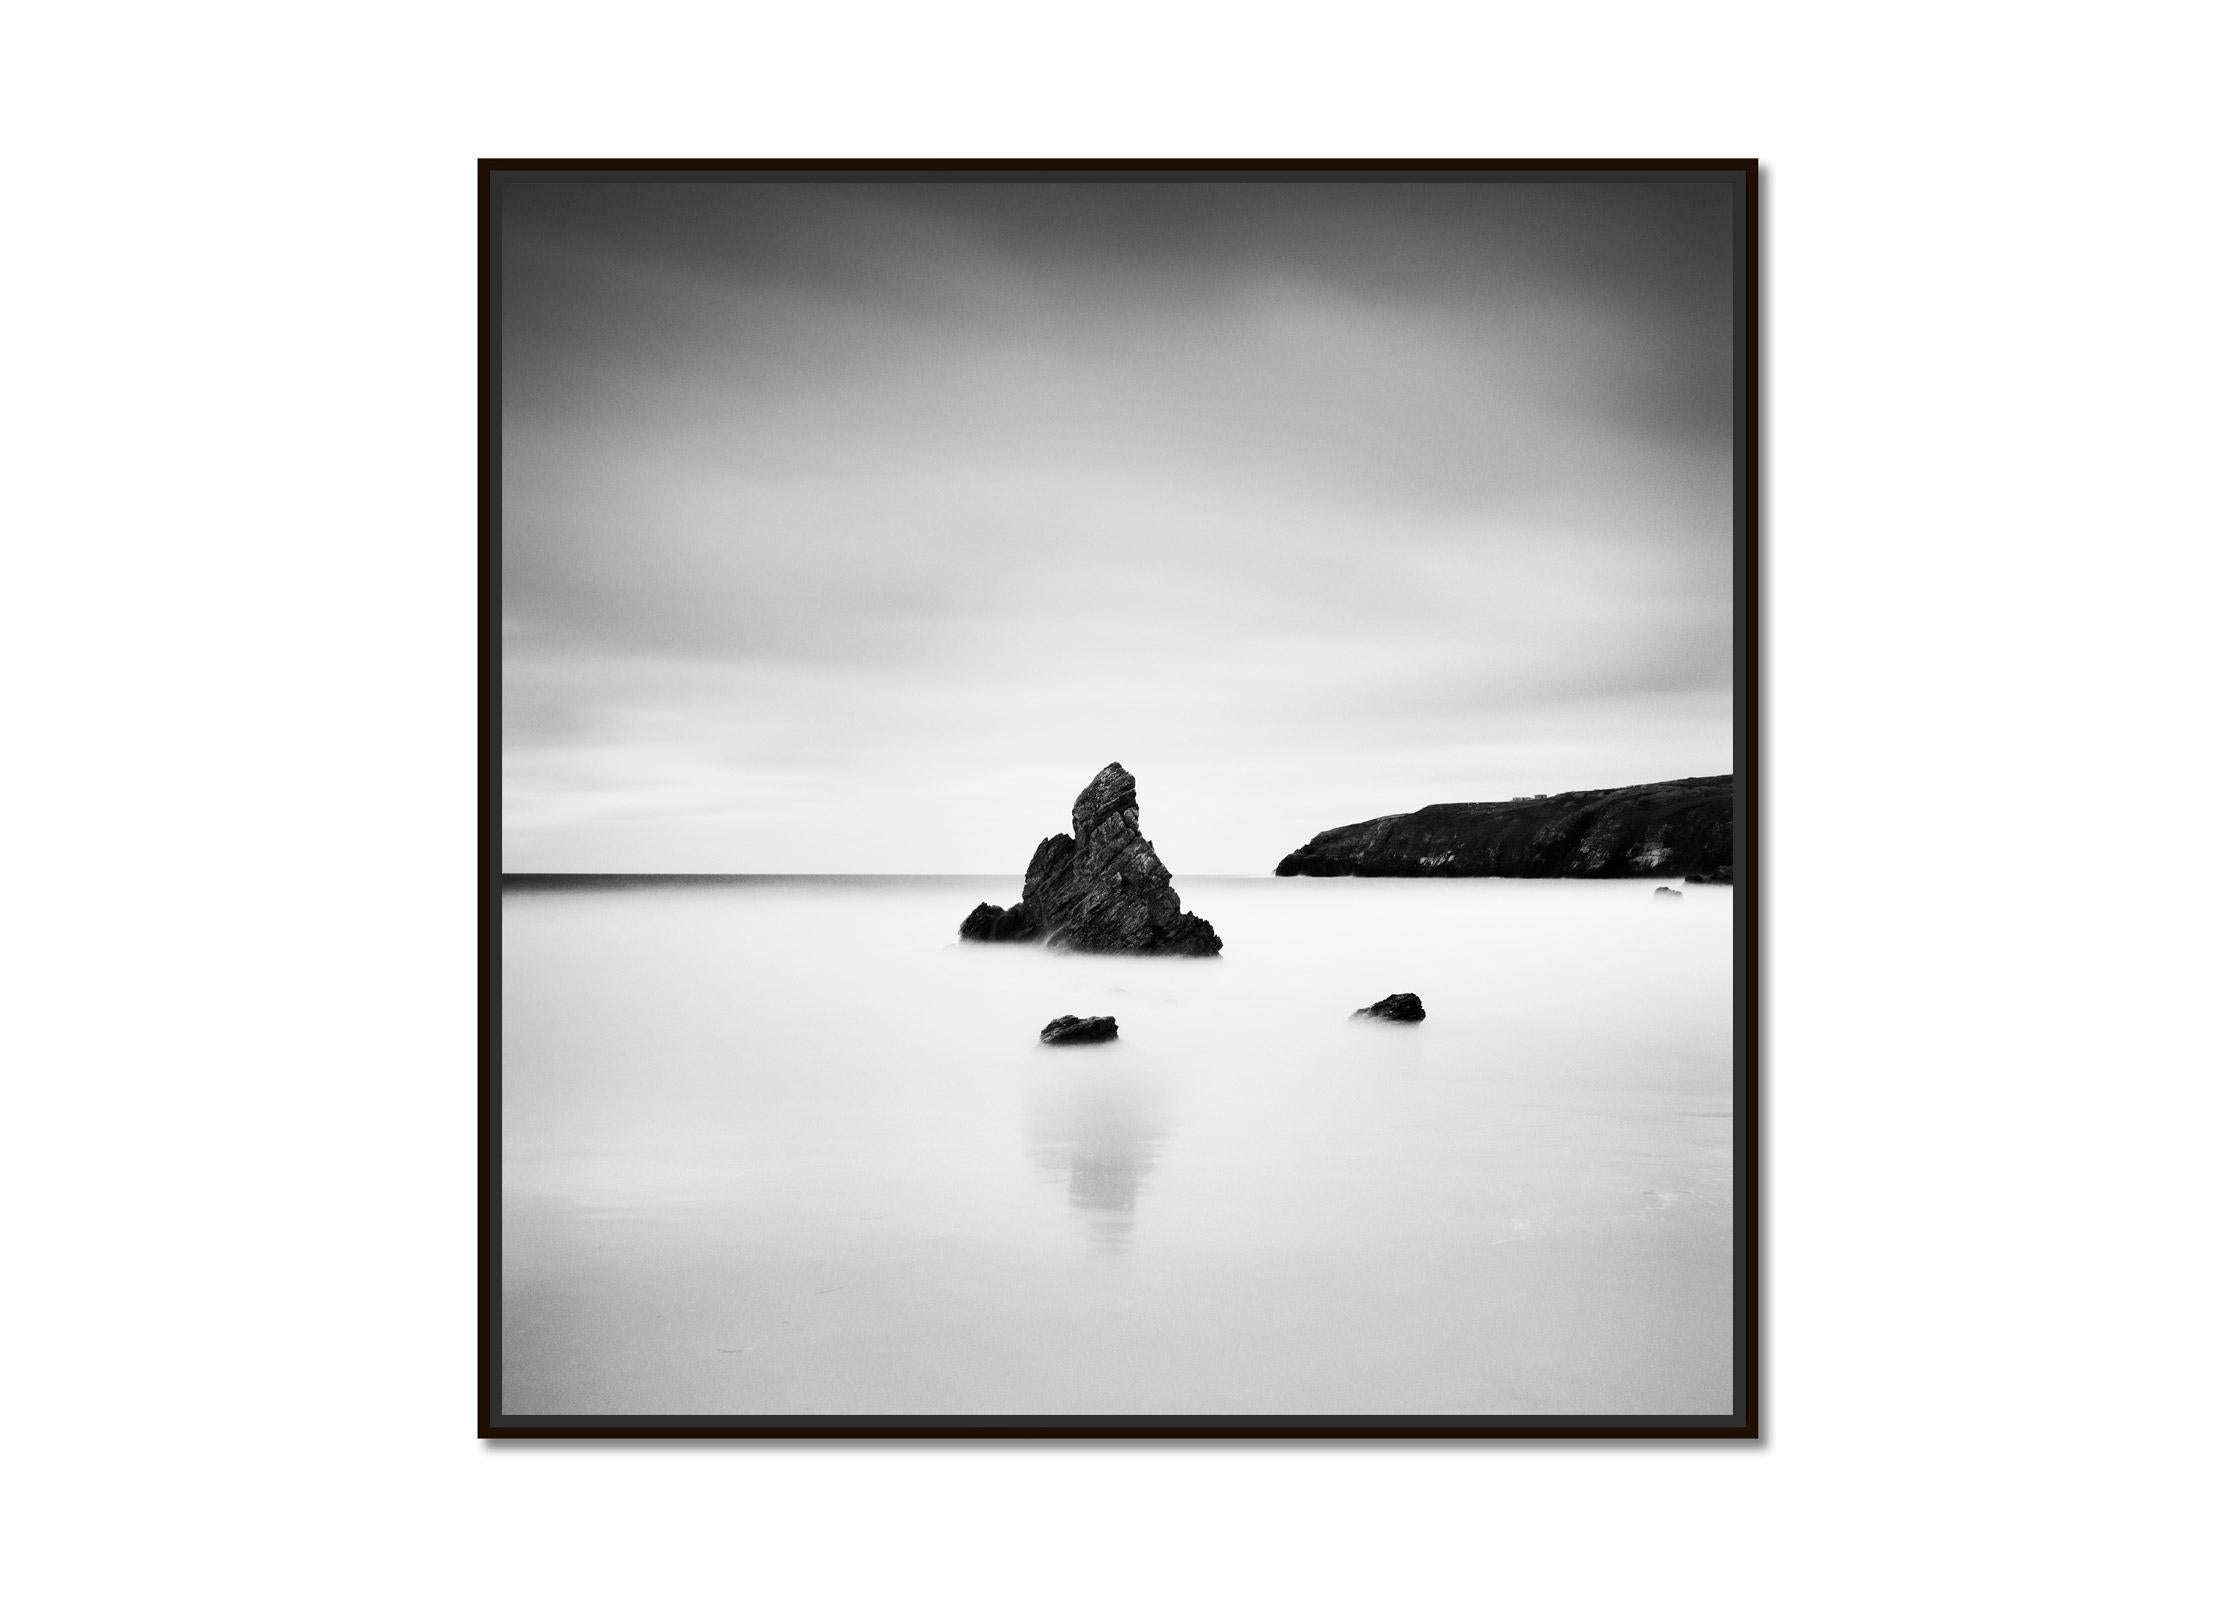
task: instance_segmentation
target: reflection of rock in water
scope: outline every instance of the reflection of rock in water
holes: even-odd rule
[[[1099,1247],[1123,1250],[1131,1238],[1137,1194],[1156,1163],[1168,1127],[1163,1095],[1142,1069],[1118,1064],[1063,1062],[1038,1078],[1027,1102],[1030,1154],[1038,1169],[1067,1181],[1069,1201]]]

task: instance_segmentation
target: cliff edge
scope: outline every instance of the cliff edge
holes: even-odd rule
[[[1326,830],[1283,858],[1274,870],[1277,876],[1452,877],[1568,877],[1611,878],[1697,875],[1715,882],[1733,881],[1734,778],[1724,775],[1501,801],[1440,804]]]

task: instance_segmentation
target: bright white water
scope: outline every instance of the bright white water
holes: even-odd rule
[[[954,926],[977,901],[1015,899],[1017,878],[767,878],[509,887],[503,898],[503,1400],[512,1414],[1678,1414],[1728,1411],[1732,1368],[1731,891],[1693,886],[1676,902],[1642,882],[1181,879],[1177,889],[1228,941],[1220,960],[1102,958],[955,943]],[[1117,1043],[1065,1049],[1040,1046],[1039,1027],[1063,1012],[1117,1016]],[[1351,1011],[1399,989],[1421,994],[1429,1019],[1417,1026],[1350,1020]]]

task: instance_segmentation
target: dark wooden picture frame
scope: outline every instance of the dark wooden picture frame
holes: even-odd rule
[[[1763,822],[1760,808],[1759,165],[1751,159],[1323,161],[841,161],[489,159],[479,163],[479,837],[478,1318],[478,1435],[484,1439],[761,1438],[1757,1439],[1761,1428],[1761,1294],[1760,945]],[[1733,747],[1735,812],[1733,952],[1733,1411],[1725,1416],[949,1416],[518,1415],[501,1410],[500,1138],[504,1107],[499,1005],[502,869],[500,849],[501,448],[498,194],[506,182],[574,175],[609,178],[834,176],[922,181],[952,175],[986,181],[1012,172],[1044,178],[1379,182],[1413,177],[1440,181],[1617,180],[1721,183],[1735,191],[1733,390]]]

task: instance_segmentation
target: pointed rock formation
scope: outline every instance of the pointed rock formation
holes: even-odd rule
[[[959,927],[960,940],[1006,942],[1040,939],[1054,946],[1096,953],[1216,955],[1223,943],[1209,923],[1181,909],[1168,872],[1140,831],[1134,778],[1116,762],[1100,771],[1076,799],[1072,813],[1073,834],[1048,837],[1038,846],[1026,870],[1021,903],[1007,911],[983,902]]]

